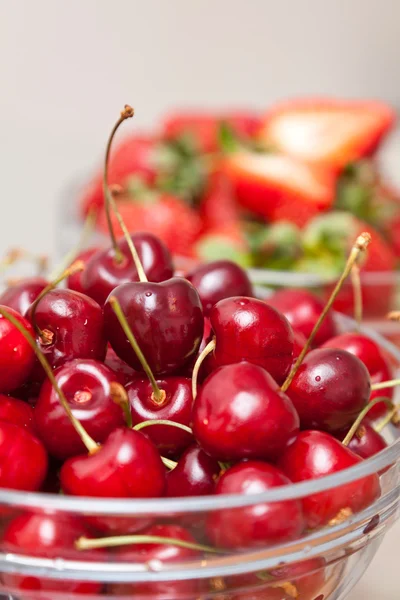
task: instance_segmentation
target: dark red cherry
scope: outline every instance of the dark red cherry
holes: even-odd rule
[[[265,368],[279,384],[283,383],[291,367],[293,356],[293,333],[290,325],[284,316],[261,300],[243,297],[235,297],[219,301],[212,309],[210,313],[210,320],[212,329],[216,337],[215,360],[218,366],[226,365],[245,360]]]
[[[0,296],[0,304],[13,309],[22,315],[25,315],[32,302],[36,299],[46,286],[48,283],[43,277],[29,277],[21,280],[14,284],[8,286]]]
[[[185,276],[195,287],[198,291],[202,302],[204,314],[208,315],[212,307],[220,300],[231,297],[238,296],[244,296],[249,297],[253,296],[253,289],[249,278],[245,270],[234,262],[227,260],[218,260],[196,267]]]
[[[368,372],[364,364],[355,356],[344,350],[339,350],[328,348],[321,348],[309,352],[304,359],[286,393],[292,401],[300,417],[300,422],[303,429],[314,428],[332,432],[340,430],[351,425],[368,402],[371,384]]]
[[[82,283],[82,275],[83,271],[77,271],[68,277],[66,281],[66,286],[70,289],[81,293],[85,293]],[[82,262],[85,267],[91,258],[97,253],[101,251],[98,247],[91,247],[93,248],[88,248],[79,253],[75,258],[74,262],[78,260]]]
[[[294,347],[293,356],[293,364],[295,361],[299,356],[306,344],[307,340],[307,339],[301,332],[294,329],[293,332]]]
[[[32,491],[36,491],[40,489],[46,477],[48,465],[48,460],[46,451],[41,441],[25,428],[19,426],[5,421],[0,421],[0,487],[21,490]]]
[[[33,410],[31,406],[26,401],[0,394],[0,421],[6,421],[27,429],[32,433],[36,434],[35,428]]]
[[[204,323],[200,298],[192,284],[181,278],[173,278],[160,283],[141,282],[124,284],[115,289],[112,294],[119,302],[129,325],[154,375],[170,374],[182,368],[195,357],[202,339]],[[142,370],[140,363],[125,334],[121,327],[109,301],[104,306],[105,327],[109,342],[119,357],[126,361],[130,366],[137,370]]]
[[[363,423],[358,429],[356,433],[348,444],[348,448],[363,459],[368,459],[388,447],[387,444],[382,435],[378,432],[368,423]]]
[[[52,559],[93,560],[100,560],[99,551],[89,551],[78,552],[75,548],[75,542],[80,536],[91,537],[90,533],[84,525],[77,517],[68,515],[64,513],[27,512],[19,515],[10,522],[4,533],[2,542],[5,550],[11,553]],[[30,575],[24,575],[16,573],[4,573],[2,579],[6,587],[21,591],[24,597],[28,590],[34,591],[34,597],[38,599],[37,592],[44,591],[62,592],[68,594],[98,594],[101,590],[102,584],[97,582],[88,582],[60,579],[49,579],[44,576]]]
[[[116,375],[121,384],[125,386],[127,384],[136,379],[142,378],[142,373],[140,373],[131,368],[126,362],[119,358],[113,349],[108,345],[106,356],[104,360],[105,365],[109,367]]]
[[[226,509],[210,512],[207,523],[207,534],[212,543],[216,546],[229,549],[237,549],[252,547],[262,547],[295,539],[303,532],[305,525],[302,509],[301,500],[288,500],[279,502],[256,504],[241,508]],[[278,486],[287,485],[291,483],[287,476],[274,466],[258,461],[249,461],[237,464],[227,470],[220,478],[216,487],[216,494],[239,494],[243,495],[254,494],[259,494]]]
[[[325,304],[322,300],[307,290],[295,289],[283,289],[276,292],[268,298],[267,302],[272,306],[284,314],[294,329],[298,330],[307,338],[309,337],[315,324],[323,311]],[[319,346],[337,333],[337,328],[333,319],[332,315],[328,313],[320,327],[314,339],[314,346]]]
[[[56,289],[51,291],[42,298],[37,305],[34,320],[36,325],[45,335],[45,342],[38,335],[38,342],[47,359],[54,369],[68,361],[79,358],[84,359],[88,358],[102,360],[106,352],[106,343],[102,310],[96,302],[84,294],[66,289]],[[39,364],[35,371],[39,377],[44,375]],[[31,319],[31,309],[27,312],[27,317]]]
[[[201,447],[209,454],[219,460],[238,460],[244,458],[256,458],[274,461],[281,453],[290,439],[296,435],[299,429],[299,418],[291,401],[281,390],[270,374],[259,366],[246,362],[241,362],[218,369],[208,377],[198,394],[193,407],[193,432]]]
[[[102,306],[110,293],[120,284],[138,281],[139,277],[126,241],[123,237],[118,243],[124,259],[120,263],[116,260],[114,248],[99,251],[89,260],[82,274],[81,280],[84,292],[95,300]],[[131,238],[139,256],[148,280],[154,282],[160,282],[171,278],[173,274],[173,268],[171,256],[165,244],[151,233],[144,232],[132,234]]]
[[[293,442],[286,448],[279,461],[279,466],[293,482],[316,479],[351,467],[359,463],[362,459],[336,439],[324,431],[302,431]],[[379,475],[373,474],[358,480],[352,480],[349,474],[350,482],[303,498],[303,507],[309,528],[323,526],[344,516],[359,512],[374,502],[380,495]]]
[[[185,451],[179,460],[177,466],[167,474],[167,486],[166,495],[170,497],[179,497],[208,495],[214,492],[216,483],[221,469],[219,463],[214,459],[205,453],[197,444],[193,444]]]
[[[166,472],[157,449],[149,439],[142,433],[126,428],[118,428],[111,433],[103,445],[95,454],[78,456],[68,459],[63,465],[60,472],[60,478],[63,491],[68,494],[79,496],[87,496],[116,498],[131,497],[159,497],[164,493]]]
[[[113,400],[111,394],[111,384],[116,382],[117,378],[113,371],[100,362],[88,359],[77,359],[69,362],[54,371],[54,375],[71,408],[74,415],[82,424],[90,436],[98,443],[104,442],[112,431],[125,423],[122,409]],[[47,378],[42,386],[35,410],[35,419],[38,435],[51,455],[62,460],[85,452],[85,446],[70,421],[61,404],[57,393]]]
[[[7,393],[17,389],[25,383],[29,376],[35,363],[35,355],[33,350],[29,343],[14,325],[6,318],[0,315],[0,393]],[[29,333],[34,337],[34,332],[30,323],[16,311],[5,306],[6,310],[26,328]]]
[[[191,424],[193,398],[191,380],[183,377],[172,376],[157,381],[159,388],[165,392],[165,398],[160,402],[155,399],[151,385],[148,379],[136,379],[126,387],[129,398],[133,425],[149,420],[160,419],[174,421],[187,426]],[[156,425],[146,428],[146,434],[157,447],[162,455],[168,455],[177,456],[193,442],[193,436],[179,428],[163,425]]]
[[[368,369],[372,384],[379,383],[393,379],[394,374],[391,364],[379,345],[373,340],[365,335],[358,333],[346,333],[329,339],[322,347],[339,348],[345,350],[358,357]],[[387,409],[385,403],[379,403],[372,408],[368,414],[368,419],[376,419],[385,414]],[[370,401],[380,396],[384,396],[389,398],[393,398],[394,388],[386,388],[380,390],[372,391],[370,397]]]

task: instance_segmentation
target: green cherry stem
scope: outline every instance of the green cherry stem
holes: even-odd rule
[[[141,422],[137,424],[133,427],[134,430],[139,431],[147,427],[155,425],[163,425],[175,427],[184,431],[192,435],[193,433],[191,428],[181,423],[169,420],[159,419],[155,419],[153,420],[149,420]]]
[[[374,391],[389,388],[395,387],[399,385],[400,385],[400,379],[392,379],[394,380],[389,380],[385,382],[376,383],[371,385],[371,391]]]
[[[173,470],[178,464],[177,462],[162,456],[161,455],[161,459],[165,467],[166,466],[169,470]]]
[[[91,454],[96,453],[99,448],[98,444],[88,434],[78,419],[74,416],[66,398],[59,386],[55,378],[51,367],[44,355],[27,329],[12,315],[3,307],[0,307],[0,314],[16,327],[29,344],[35,353],[45,372],[57,394],[60,402],[64,409],[71,423],[82,440],[90,455]]]
[[[351,270],[351,278],[353,291],[354,303],[354,319],[357,325],[357,328],[359,331],[362,323],[363,314],[363,310],[362,289],[360,275],[360,270],[359,265],[355,263]]]
[[[386,426],[397,416],[400,410],[400,406],[399,405],[395,405],[387,414],[385,417],[374,426],[374,428],[377,433],[381,433]]]
[[[192,392],[193,400],[195,400],[197,393],[197,386],[198,374],[202,364],[207,356],[215,350],[216,344],[215,338],[213,338],[206,346],[197,358],[196,362],[193,369],[192,376]]]
[[[121,407],[124,414],[126,424],[128,428],[132,428],[133,425],[128,394],[125,389],[120,383],[116,382],[111,382],[110,387],[110,396],[114,403]]]
[[[226,551],[214,548],[206,545],[189,542],[183,540],[161,536],[145,535],[127,535],[123,536],[116,536],[100,538],[97,539],[82,537],[76,540],[75,547],[79,550],[87,550],[100,548],[113,547],[136,544],[166,544],[207,553],[226,554]]]
[[[357,431],[362,422],[370,410],[379,403],[384,402],[389,410],[392,410],[393,405],[392,401],[386,397],[377,397],[372,401],[361,411],[346,435],[342,442],[346,447],[350,443]]]

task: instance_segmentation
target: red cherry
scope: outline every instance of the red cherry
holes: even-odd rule
[[[368,372],[364,364],[355,356],[344,350],[337,350],[329,348],[321,348],[309,352],[304,359],[286,393],[292,401],[299,415],[302,428],[316,428],[328,431],[338,431],[351,425],[368,402],[370,394],[370,380]]]
[[[0,394],[0,421],[6,421],[27,429],[32,433],[36,433],[35,429],[33,409],[28,403],[19,399]]]
[[[159,419],[173,421],[188,426],[191,422],[193,398],[190,378],[173,376],[157,381],[158,387],[166,393],[160,402],[154,397],[152,385],[147,378],[133,381],[126,387],[129,398],[133,425],[149,420]],[[178,455],[193,442],[193,437],[181,429],[164,425],[153,425],[146,430],[146,434],[157,447],[162,455]]]
[[[32,491],[36,491],[40,489],[45,479],[48,466],[48,460],[46,451],[42,443],[31,433],[27,429],[5,421],[0,421],[0,462],[1,466],[0,475],[0,487],[21,490]]]
[[[196,267],[185,276],[195,287],[198,291],[202,302],[204,314],[208,315],[212,307],[220,300],[231,297],[238,296],[245,296],[249,297],[253,296],[253,290],[252,285],[245,270],[234,262],[227,260],[218,260]]]
[[[82,283],[82,275],[83,271],[77,271],[68,277],[66,281],[66,286],[70,289],[81,293],[85,293]],[[84,250],[78,254],[75,258],[74,262],[79,261],[86,267],[87,264],[92,257],[101,250],[95,247],[93,247]]]
[[[120,428],[113,431],[102,446],[95,454],[75,457],[68,459],[63,465],[60,472],[61,485],[65,493],[80,496],[109,497],[121,498],[128,497],[158,497],[163,494],[165,487],[165,469],[156,448],[148,438],[140,432],[125,428]]]
[[[151,369],[155,375],[169,374],[185,366],[196,354],[202,339],[204,323],[200,299],[196,290],[188,281],[180,278],[173,278],[160,283],[141,282],[124,284],[115,289],[112,294],[119,302],[128,323]],[[111,345],[119,357],[126,361],[133,369],[142,370],[141,365],[124,332],[121,327],[108,298],[104,308],[104,313],[107,336]]]
[[[39,295],[47,285],[48,283],[43,277],[30,277],[29,278],[25,278],[6,288],[4,292],[0,296],[0,304],[4,306],[9,307],[21,314],[24,315],[32,303]]]
[[[31,347],[28,342],[12,323],[2,315],[0,315],[0,393],[5,393],[13,391],[24,384],[31,372],[35,363],[35,356]],[[5,307],[6,310],[25,327],[30,334],[34,337],[34,332],[32,327],[28,321],[13,309]]]
[[[101,560],[98,550],[94,552],[78,552],[75,548],[75,541],[82,536],[90,536],[89,532],[78,518],[62,513],[37,513],[25,512],[13,519],[9,524],[3,536],[3,546],[6,551],[12,553],[53,559],[57,558],[79,560]],[[5,585],[10,588],[25,591],[29,590],[62,592],[72,594],[96,594],[101,591],[102,583],[77,581],[61,579],[56,580],[30,575],[23,575],[15,573],[3,573],[2,578]]]
[[[220,467],[217,461],[208,455],[197,445],[193,443],[184,453],[179,460],[177,466],[167,474],[167,488],[166,495],[170,497],[179,497],[208,495],[213,493],[215,489],[215,485],[220,472]]]
[[[325,306],[324,302],[316,296],[308,291],[299,289],[285,289],[275,292],[266,302],[284,314],[294,329],[300,332],[307,338],[309,337],[315,324],[320,316]],[[332,316],[328,312],[314,339],[314,345],[318,346],[333,336],[337,334],[337,328]]]
[[[90,259],[81,275],[81,280],[84,292],[95,300],[102,306],[110,293],[120,284],[139,281],[139,277],[126,240],[122,239],[117,243],[124,257],[120,264],[116,259],[114,248],[99,251]],[[166,246],[151,233],[134,233],[131,237],[138,254],[148,280],[154,282],[160,282],[171,278],[173,274],[173,268],[171,256]]]
[[[293,364],[295,361],[299,356],[301,352],[305,346],[306,345],[307,339],[301,332],[294,329],[293,330],[293,339],[294,343],[293,358]]]
[[[74,415],[82,424],[90,436],[98,443],[104,442],[113,430],[125,423],[122,409],[112,399],[111,386],[117,379],[113,371],[99,361],[79,359],[69,362],[54,371],[54,375],[71,408]],[[85,447],[81,439],[71,423],[63,407],[60,403],[58,395],[50,381],[46,380],[43,384],[35,409],[35,418],[38,435],[51,455],[62,460],[85,452]]]
[[[262,547],[295,539],[300,536],[304,529],[305,523],[302,511],[301,501],[295,500],[289,500],[280,502],[256,504],[243,508],[226,509],[210,513],[207,524],[207,535],[214,545],[228,549],[232,548],[236,549],[252,547]],[[290,480],[277,468],[269,464],[257,461],[248,461],[236,465],[227,470],[220,478],[216,488],[216,494],[258,494],[279,486],[290,484]]]
[[[245,360],[265,368],[279,384],[283,382],[291,367],[293,356],[293,333],[291,327],[286,318],[263,301],[258,299],[242,297],[235,297],[219,301],[211,310],[210,315],[211,326],[216,337],[215,360],[218,366],[230,364]]]
[[[383,437],[373,427],[367,423],[363,423],[358,429],[356,433],[352,438],[347,447],[363,459],[368,459],[388,447],[387,444]]]
[[[128,365],[121,359],[117,355],[113,349],[108,345],[106,357],[104,361],[105,365],[109,367],[116,375],[121,384],[125,386],[127,384],[134,380],[142,377],[142,373],[137,372]]]
[[[343,349],[358,357],[368,369],[372,384],[379,383],[393,379],[393,370],[389,361],[380,347],[374,340],[362,334],[356,333],[346,333],[330,339],[322,346],[325,347]],[[387,410],[385,403],[379,403],[372,408],[368,415],[368,419],[376,419],[385,414]],[[389,398],[393,398],[394,388],[386,388],[380,390],[372,391],[370,397],[370,401],[380,396],[384,396]]]
[[[193,409],[193,432],[201,447],[210,455],[220,460],[238,460],[244,458],[254,458],[274,460],[280,455],[289,440],[297,434],[299,427],[299,418],[291,401],[281,390],[270,374],[260,367],[246,362],[242,362],[217,369],[217,370],[207,378],[195,401]]]
[[[362,459],[337,440],[327,433],[319,431],[303,431],[297,437],[286,449],[279,460],[279,466],[290,479],[294,482],[316,479],[351,467],[359,463]],[[350,514],[359,512],[374,502],[380,495],[379,475],[373,474],[323,492],[312,494],[303,499],[303,507],[309,528],[313,528],[326,525],[331,521],[338,519],[343,512]]]

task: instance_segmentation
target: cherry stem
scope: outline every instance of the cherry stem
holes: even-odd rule
[[[118,120],[114,126],[107,142],[104,165],[103,176],[103,191],[105,199],[105,210],[110,236],[116,259],[119,263],[123,261],[123,256],[117,242],[113,228],[110,209],[113,199],[108,183],[109,162],[112,143],[115,135],[121,124],[127,119],[133,117],[134,113],[133,108],[126,104],[123,111],[122,110]]]
[[[35,255],[26,250],[22,248],[11,248],[7,253],[0,261],[0,271],[4,271],[18,261],[24,258],[31,260],[37,263],[38,269],[38,274],[41,275],[47,267],[48,257],[45,255]]]
[[[97,452],[99,448],[98,444],[88,434],[78,419],[74,416],[66,398],[59,386],[55,378],[51,367],[47,360],[29,331],[12,315],[4,308],[0,306],[0,314],[10,322],[23,336],[29,344],[35,353],[45,372],[57,394],[60,402],[64,409],[70,421],[90,454]]]
[[[127,427],[131,429],[133,425],[128,394],[123,386],[118,382],[111,382],[110,387],[110,396],[114,403],[121,407],[123,411],[125,420]]]
[[[313,340],[326,316],[331,308],[345,281],[351,272],[353,266],[356,262],[361,252],[366,250],[371,240],[371,235],[365,231],[357,239],[353,246],[342,274],[339,279],[329,299],[315,325],[305,345],[290,372],[287,378],[281,387],[282,392],[286,392],[293,380],[303,360],[312,344]]]
[[[55,279],[74,262],[78,255],[86,246],[88,241],[93,234],[97,216],[97,208],[92,207],[89,211],[85,220],[78,244],[67,253],[60,264],[55,267],[48,277],[51,280]]]
[[[139,360],[143,369],[147,376],[153,389],[152,398],[154,402],[160,405],[164,403],[166,396],[165,390],[160,389],[149,365],[139,346],[139,345],[128,323],[120,305],[120,304],[115,296],[111,296],[109,301],[114,312],[137,357]]]
[[[37,335],[41,338],[43,344],[48,345],[49,341],[48,335],[37,325],[35,317],[36,313],[37,307],[41,300],[60,283],[65,279],[69,277],[76,273],[84,270],[85,266],[83,261],[78,260],[65,270],[55,279],[48,284],[40,293],[31,305],[30,314],[30,319]]]
[[[361,411],[346,435],[342,442],[343,445],[347,446],[351,441],[356,433],[362,422],[371,409],[379,403],[385,403],[388,408],[388,410],[392,409],[393,405],[392,401],[386,397],[376,397],[373,401],[369,402],[367,406]]]
[[[354,304],[354,319],[356,322],[358,331],[360,328],[362,323],[363,313],[363,309],[362,290],[360,276],[360,270],[359,265],[355,263],[351,270],[351,278],[353,290]]]
[[[177,462],[162,456],[161,455],[161,459],[163,463],[168,469],[173,470],[178,464]]]
[[[193,369],[192,378],[192,392],[193,400],[195,400],[197,393],[197,386],[198,374],[202,364],[208,355],[215,350],[216,344],[215,338],[213,338],[206,346],[197,358],[196,362]]]
[[[385,427],[389,424],[398,413],[400,409],[399,405],[395,405],[388,413],[380,422],[376,424],[374,428],[377,433],[381,433]]]
[[[175,427],[184,431],[192,435],[193,433],[191,428],[183,424],[174,421],[161,419],[156,419],[152,420],[149,420],[141,422],[137,424],[133,427],[134,430],[139,431],[147,427],[155,425],[163,425]]]
[[[207,553],[226,554],[226,551],[214,548],[210,546],[190,542],[183,540],[161,536],[145,535],[127,535],[123,536],[114,536],[95,539],[91,538],[81,537],[75,541],[75,547],[79,550],[86,550],[109,547],[114,547],[137,544],[166,544]]]
[[[392,379],[394,380],[390,380],[373,384],[371,386],[371,391],[374,391],[389,388],[395,387],[399,385],[400,385],[400,379]]]

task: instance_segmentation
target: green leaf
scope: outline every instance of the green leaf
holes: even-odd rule
[[[217,136],[218,140],[218,145],[221,151],[225,154],[229,154],[237,151],[243,146],[240,139],[232,127],[227,121],[222,121],[219,123]]]
[[[237,248],[237,246],[226,237],[222,235],[211,235],[199,241],[196,245],[196,253],[199,257],[201,259],[207,262],[215,260],[225,259],[235,262],[245,268],[250,267],[252,262],[250,254]]]

